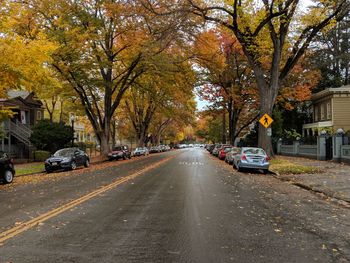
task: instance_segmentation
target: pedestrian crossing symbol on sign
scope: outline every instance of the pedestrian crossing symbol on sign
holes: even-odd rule
[[[259,122],[266,128],[267,128],[272,124],[273,120],[268,114],[265,114],[260,118]]]

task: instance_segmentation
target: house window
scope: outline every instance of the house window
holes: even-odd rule
[[[321,120],[324,120],[325,118],[325,112],[324,105],[322,105],[320,106]]]
[[[326,110],[327,114],[326,112],[327,115],[327,119],[331,119],[331,103],[329,102],[327,102]]]
[[[37,120],[41,120],[42,118],[42,112],[41,111],[37,111]]]
[[[319,118],[318,117],[318,108],[316,105],[314,108],[314,116],[315,122],[317,122]]]

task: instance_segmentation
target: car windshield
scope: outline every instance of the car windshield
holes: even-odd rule
[[[261,155],[265,155],[265,153],[263,149],[257,148],[248,148],[250,149],[246,149],[242,152],[245,154],[252,154]]]
[[[121,151],[124,149],[120,146],[116,146],[118,147],[114,147],[114,151]]]
[[[70,149],[64,149],[58,150],[58,151],[54,153],[54,157],[65,157],[70,156],[74,153],[75,149],[68,148]]]
[[[230,152],[234,154],[238,153],[240,150],[239,148],[231,148],[231,151]]]
[[[232,148],[228,147],[226,148],[224,148],[224,150],[226,153],[230,151],[231,151]]]

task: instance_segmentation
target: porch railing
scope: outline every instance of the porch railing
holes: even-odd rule
[[[32,131],[30,128],[23,124],[17,121],[18,122],[11,121],[7,121],[4,126],[5,130],[5,131],[9,132],[9,134],[15,137],[19,140],[25,144],[29,146],[30,145],[30,141],[29,139],[32,133]]]

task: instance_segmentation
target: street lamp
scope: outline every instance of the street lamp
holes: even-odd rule
[[[70,119],[72,127],[72,131],[73,135],[72,140],[72,147],[74,147],[74,138],[75,136],[74,123],[76,119],[76,116],[73,114],[71,114]]]

